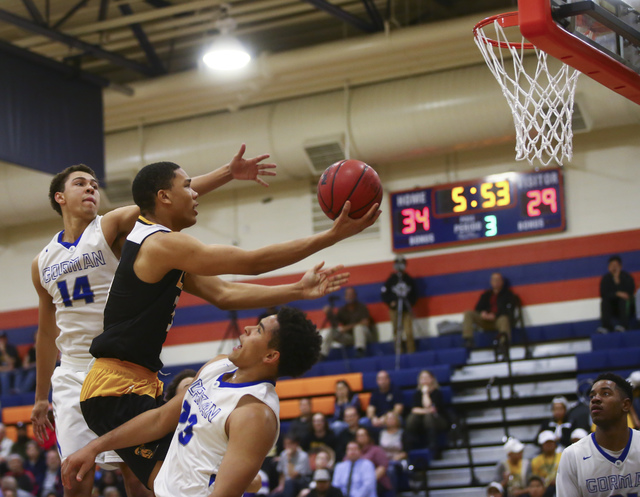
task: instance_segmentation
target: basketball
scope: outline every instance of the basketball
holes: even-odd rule
[[[319,204],[326,215],[333,220],[339,216],[346,201],[350,200],[351,204],[350,217],[359,218],[366,214],[373,204],[382,202],[382,186],[378,175],[372,167],[361,161],[355,160],[342,160],[328,167],[323,173],[318,184],[317,193]]]

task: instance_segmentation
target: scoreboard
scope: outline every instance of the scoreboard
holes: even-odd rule
[[[546,169],[522,173],[513,172],[489,176],[481,179],[445,184],[416,190],[392,192],[390,196],[392,224],[393,251],[403,251],[425,249],[461,244],[562,231],[566,228],[562,169]]]

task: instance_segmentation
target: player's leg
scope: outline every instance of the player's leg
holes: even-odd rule
[[[64,487],[63,494],[64,492],[64,497],[90,497],[92,493],[94,483],[95,473],[95,468],[93,468],[87,472],[81,482],[76,481],[75,478],[70,480],[71,488]]]
[[[140,481],[129,467],[125,463],[120,463],[119,466],[123,476],[127,497],[153,497],[154,495],[153,491],[148,488]],[[155,479],[155,474],[152,474],[152,478],[149,479]],[[154,471],[157,475],[157,470]]]
[[[414,353],[416,349],[415,344],[413,333],[413,321],[412,317],[411,312],[403,312],[403,325],[406,342],[406,347],[407,353]]]

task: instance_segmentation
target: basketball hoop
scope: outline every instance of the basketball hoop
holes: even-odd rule
[[[516,130],[516,160],[527,160],[531,165],[536,158],[545,166],[554,161],[561,166],[565,159],[570,161],[572,156],[572,117],[576,84],[579,72],[563,63],[557,72],[552,72],[547,65],[547,54],[528,42],[522,37],[520,42],[509,41],[503,28],[519,27],[519,12],[511,12],[487,18],[475,25],[473,30],[475,41],[495,78],[499,83],[511,109]],[[524,66],[524,57],[534,52],[538,60],[535,69],[528,74]]]

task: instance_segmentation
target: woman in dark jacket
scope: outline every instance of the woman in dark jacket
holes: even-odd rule
[[[406,429],[415,447],[423,435],[427,435],[429,448],[436,456],[438,451],[438,437],[439,433],[445,432],[449,429],[450,423],[445,408],[442,394],[436,379],[429,370],[422,370],[418,376],[418,385],[413,397],[413,406],[407,420]]]

